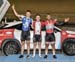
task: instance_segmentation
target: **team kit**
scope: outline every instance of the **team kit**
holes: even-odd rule
[[[52,48],[53,58],[57,59],[55,58],[57,58],[56,53],[55,46],[55,42],[54,27],[56,25],[62,25],[68,22],[69,20],[69,18],[65,18],[63,22],[59,23],[58,21],[57,23],[57,19],[53,19],[50,14],[47,14],[46,17],[46,21],[42,22],[41,20],[41,16],[38,14],[36,14],[35,19],[34,21],[31,17],[31,11],[29,10],[26,11],[25,16],[23,15],[18,14],[15,9],[15,7],[16,6],[12,5],[12,9],[16,17],[17,16],[22,22],[22,26],[21,41],[21,53],[19,57],[19,58],[23,58],[24,57],[23,52],[24,54],[24,47],[26,42],[27,46],[27,54],[26,58],[30,58],[30,37],[29,39],[30,35],[30,26],[32,28],[34,32],[33,41],[33,47],[34,45],[33,49],[33,53],[32,57],[34,58],[36,53],[36,49],[38,48],[36,48],[38,44],[39,57],[42,57],[41,52],[41,41],[42,43],[41,39],[42,40],[41,36],[43,35],[41,35],[42,29],[44,26],[45,28],[46,33],[45,38],[45,54],[43,58],[47,58],[48,56],[48,48],[50,44]]]

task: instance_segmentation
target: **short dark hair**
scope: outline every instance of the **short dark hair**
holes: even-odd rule
[[[37,13],[35,16],[41,16],[41,15]]]
[[[26,12],[30,12],[31,14],[31,10],[26,10]]]
[[[45,13],[48,15],[50,15],[50,13]]]

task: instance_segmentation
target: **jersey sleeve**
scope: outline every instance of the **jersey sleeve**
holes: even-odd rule
[[[21,20],[26,16],[23,15],[21,15],[19,19]]]
[[[30,24],[34,23],[33,22],[33,19],[31,19]]]
[[[45,22],[41,22],[42,27],[45,26]]]
[[[41,22],[42,30],[45,31],[46,30],[45,25],[46,27],[46,22]]]
[[[35,22],[33,22],[33,28],[35,26]]]
[[[65,23],[64,21],[60,21],[54,24],[57,26],[61,26],[66,24]]]
[[[58,23],[57,20],[53,20],[53,23],[56,24]]]

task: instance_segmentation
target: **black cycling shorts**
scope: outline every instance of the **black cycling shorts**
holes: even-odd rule
[[[41,42],[42,40],[41,39],[41,35],[34,35],[33,40],[33,42]]]
[[[45,40],[47,42],[55,42],[55,37],[54,33],[46,33]]]
[[[22,31],[21,36],[21,41],[30,40],[30,31]]]

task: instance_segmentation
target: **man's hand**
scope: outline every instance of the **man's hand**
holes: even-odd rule
[[[13,10],[15,7],[13,3],[12,8]]]
[[[70,18],[65,18],[65,20],[63,21],[68,22]]]
[[[13,3],[12,8],[12,9],[15,15],[19,18],[22,16],[18,14],[15,9],[15,5]]]
[[[56,22],[57,22],[57,18],[53,20],[55,21]]]

